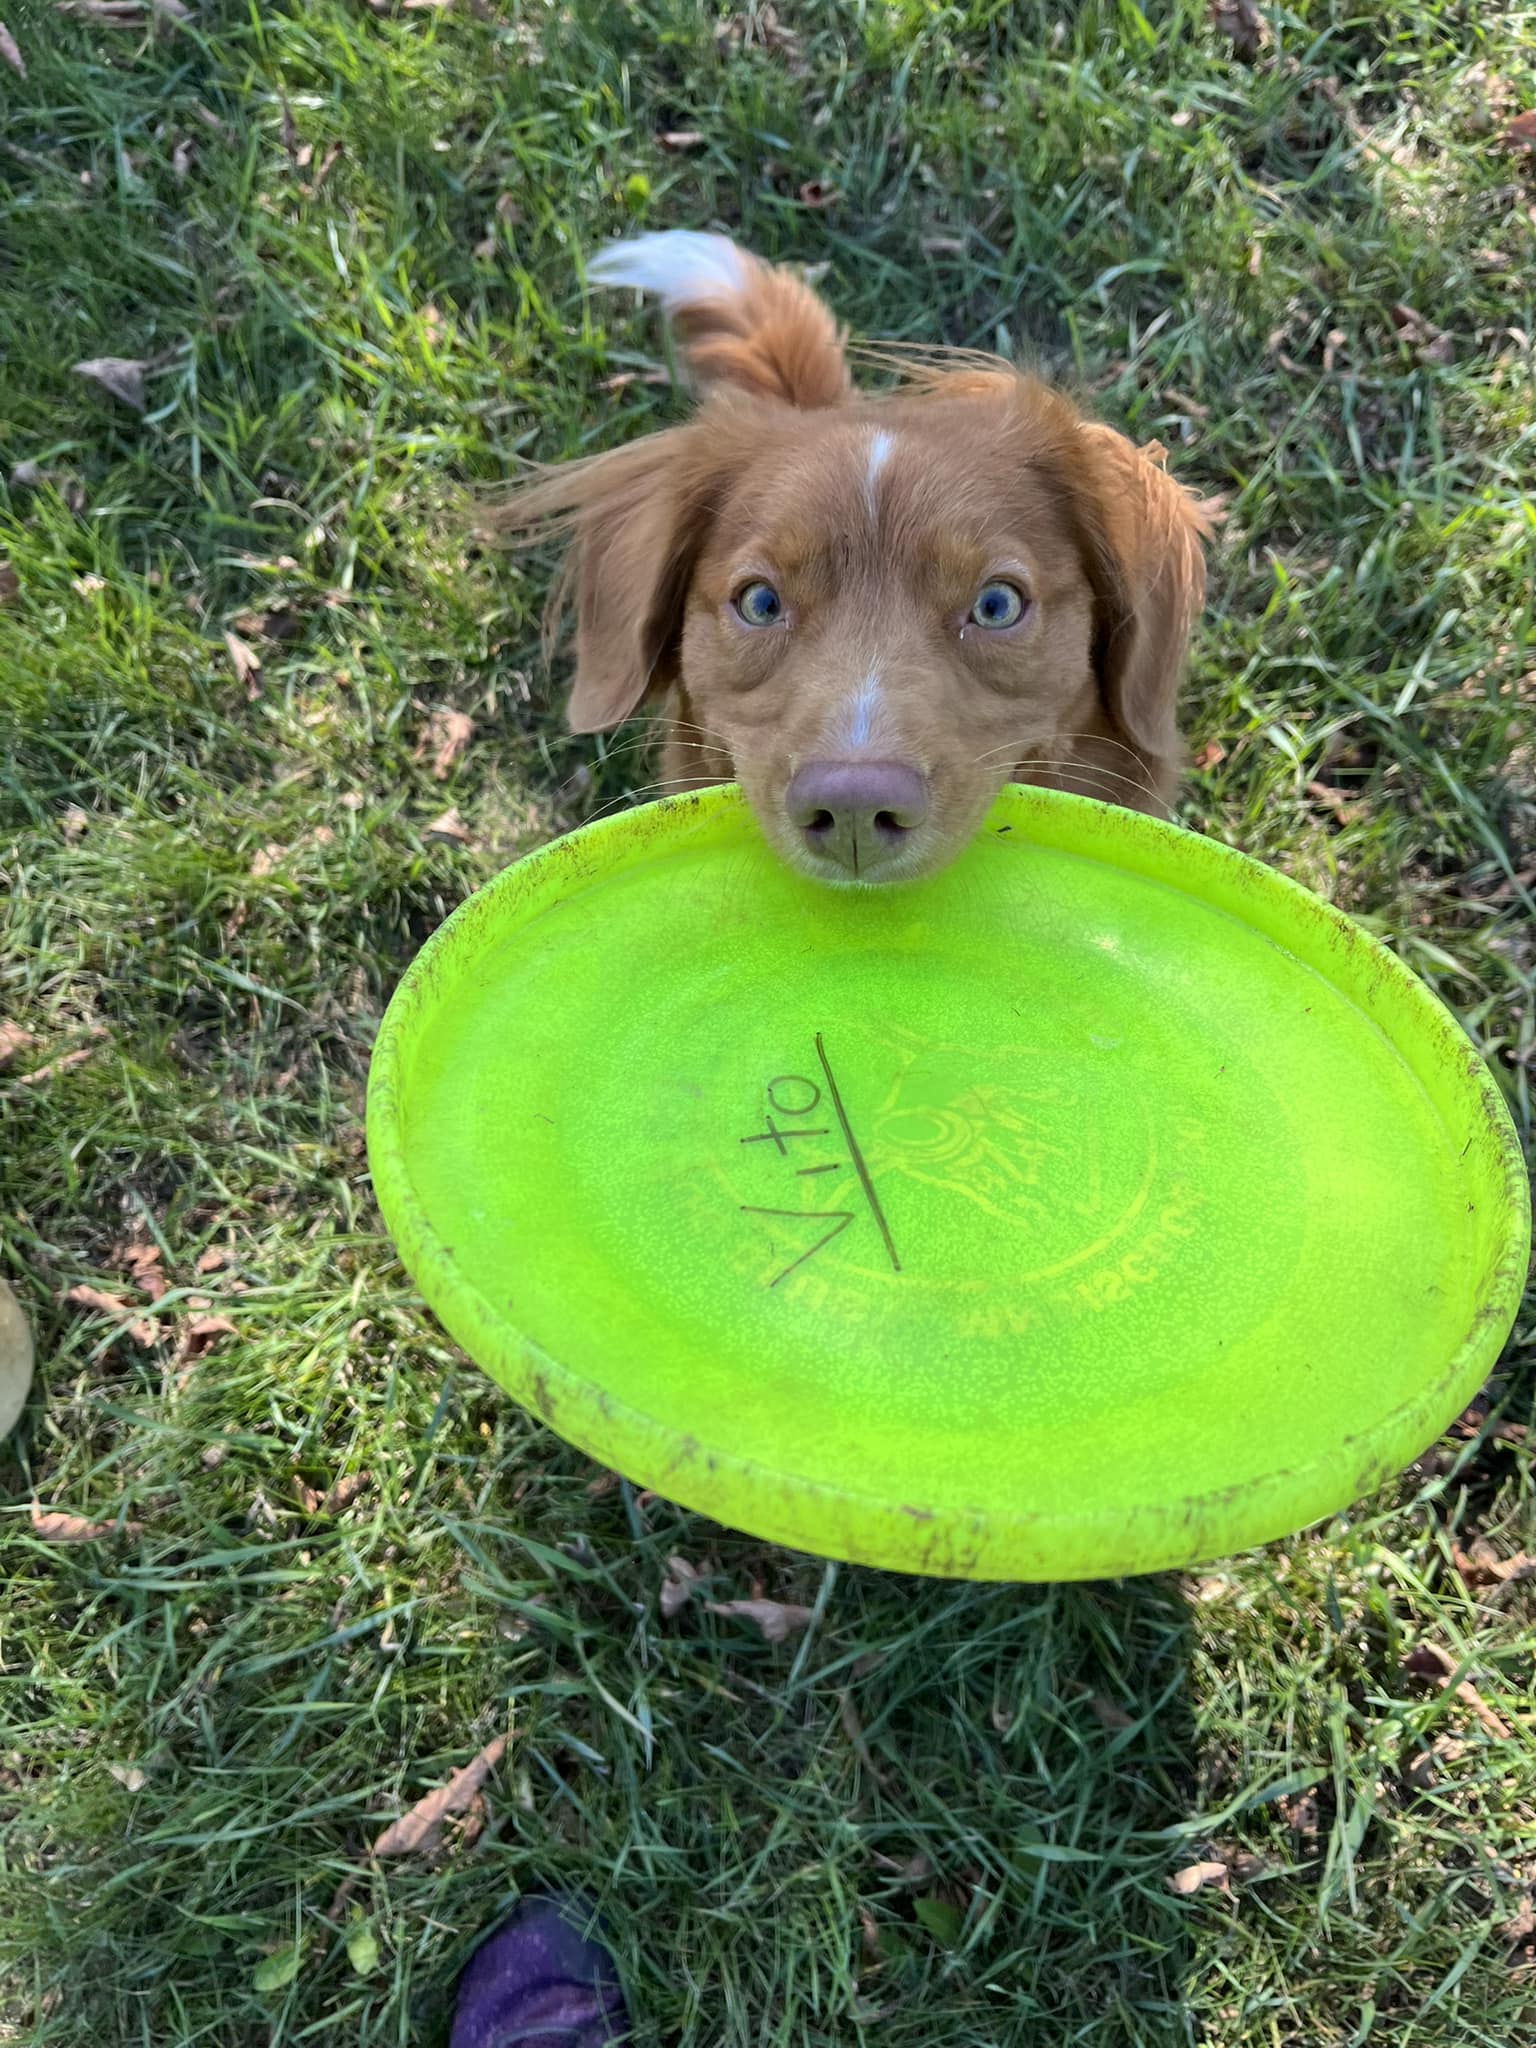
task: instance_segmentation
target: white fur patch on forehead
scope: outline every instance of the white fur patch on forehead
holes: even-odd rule
[[[868,745],[872,738],[875,720],[881,707],[881,692],[878,671],[870,670],[854,694],[841,724],[840,735],[843,743],[850,748],[860,748]]]
[[[695,231],[675,230],[649,233],[608,245],[587,264],[587,277],[596,284],[619,287],[628,286],[658,295],[668,311],[737,295],[744,288],[748,275],[747,262],[726,236]]]
[[[871,436],[868,449],[864,483],[864,498],[871,517],[877,514],[877,483],[894,447],[894,436],[886,429],[878,429]]]

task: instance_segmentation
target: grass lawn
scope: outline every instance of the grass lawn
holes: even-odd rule
[[[435,1330],[380,1235],[362,1145],[370,1038],[401,969],[450,908],[519,852],[644,784],[640,755],[565,738],[536,642],[547,564],[488,558],[471,540],[473,496],[517,463],[610,444],[675,414],[652,320],[582,296],[580,255],[632,225],[726,225],[767,255],[812,263],[855,332],[1027,351],[1226,503],[1191,685],[1187,822],[1279,865],[1349,908],[1435,986],[1489,1056],[1528,1130],[1536,1043],[1535,162],[1504,130],[1536,97],[1536,14],[1445,0],[1272,9],[1267,47],[1248,64],[1195,4],[783,0],[779,6],[200,0],[123,9],[4,0],[24,79],[0,56],[0,698],[0,1019],[28,1034],[0,1074],[0,1224],[5,1270],[37,1321],[41,1390],[0,1459],[0,2038],[47,2047],[441,2042],[456,1969],[520,1891],[570,1882],[605,1905],[646,2043],[1117,2048],[1492,2048],[1536,2036],[1536,1586],[1487,1563],[1535,1551],[1536,1322],[1528,1311],[1482,1413],[1385,1495],[1327,1527],[1187,1580],[1024,1590],[907,1582],[778,1553],[619,1485],[514,1409]],[[370,1860],[380,1830],[505,1732],[506,1753],[429,1851]],[[809,1630],[777,1645],[740,1617],[658,1605],[674,1554],[722,1601],[763,1596],[813,1608]],[[70,366],[102,357],[147,364],[120,396]],[[1227,1883],[1177,1896],[1172,1872],[1224,1862]],[[450,709],[474,721],[457,759],[435,761]],[[31,1504],[109,1530],[65,1543]],[[68,1296],[82,1286],[140,1305],[132,1321]],[[1433,1684],[1429,1644],[1476,1690]]]

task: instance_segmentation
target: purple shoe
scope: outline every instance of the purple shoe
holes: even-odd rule
[[[521,1902],[510,1917],[479,1946],[464,1969],[459,1981],[449,2048],[619,2048],[629,2037],[627,2014],[613,1961],[607,1951],[584,1931],[592,1915],[576,1901],[535,1898]]]

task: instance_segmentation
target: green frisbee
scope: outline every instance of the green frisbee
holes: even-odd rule
[[[1311,893],[1214,841],[1085,799],[1010,786],[963,857],[931,880],[888,890],[830,890],[781,866],[734,788],[671,799],[591,825],[508,869],[445,922],[406,973],[380,1030],[368,1088],[370,1166],[385,1219],[424,1297],[473,1359],[560,1434],[631,1479],[746,1532],[836,1558],[949,1577],[1048,1579],[1118,1576],[1189,1564],[1276,1537],[1344,1507],[1410,1463],[1480,1387],[1514,1319],[1530,1243],[1527,1183],[1511,1118],[1493,1078],[1450,1015],[1392,954]]]

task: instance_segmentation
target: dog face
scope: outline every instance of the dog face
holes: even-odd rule
[[[567,571],[578,605],[573,730],[610,730],[653,695],[671,699],[663,766],[678,785],[737,778],[770,841],[791,864],[836,884],[887,882],[932,872],[965,844],[1004,781],[1033,779],[1153,809],[1169,794],[1176,764],[1175,693],[1188,630],[1202,590],[1199,512],[1154,460],[1005,364],[925,369],[891,395],[854,395],[829,313],[803,286],[714,238],[657,236],[621,246],[606,259],[609,280],[661,284],[703,403],[688,424],[546,476],[512,501],[508,523],[527,530],[564,517],[575,530]]]
[[[1006,384],[998,393],[843,408],[835,417],[799,414],[744,469],[727,473],[686,590],[676,676],[694,726],[725,752],[771,842],[788,861],[837,882],[894,879],[934,868],[967,841],[996,792],[1024,761],[1046,770],[1093,712],[1093,590],[1051,478],[1030,468],[1027,431]],[[1016,444],[1011,459],[996,460],[1002,441]]]

